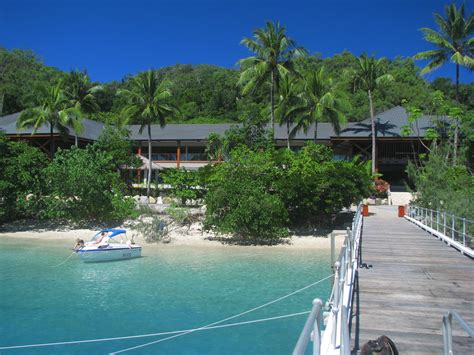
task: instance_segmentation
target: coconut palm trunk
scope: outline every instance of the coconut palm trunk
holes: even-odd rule
[[[371,120],[371,125],[372,145],[372,166],[371,171],[372,169],[372,174],[373,176],[376,172],[377,163],[376,162],[377,157],[376,156],[376,138],[375,119],[372,95],[371,90],[368,90],[368,94],[370,110]]]
[[[152,152],[151,139],[152,141],[151,134],[151,125],[150,123],[146,126],[148,126],[148,156],[149,162],[147,178],[147,187],[146,185],[147,193],[147,199],[149,199],[150,195],[151,178],[152,174]]]
[[[453,151],[453,165],[457,165],[457,158],[458,138],[459,133],[458,130],[458,121],[456,117],[454,120],[455,127],[454,136],[454,141],[453,146],[454,144]],[[456,101],[459,105],[459,81],[460,71],[459,64],[456,64],[456,91],[455,93],[456,97]]]
[[[287,148],[290,149],[290,122],[288,121],[286,122],[287,134]]]
[[[270,90],[271,110],[271,125],[272,137],[272,141],[275,137],[274,136],[275,128],[274,123],[275,125],[275,97],[274,99],[275,93],[275,79],[274,72],[272,69],[271,76],[271,86]]]

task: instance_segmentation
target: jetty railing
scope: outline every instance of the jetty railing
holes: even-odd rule
[[[313,308],[307,320],[292,354],[295,355],[300,355],[304,354],[310,339],[313,343],[313,354],[345,354],[349,355],[351,352],[350,335],[350,326],[352,310],[352,304],[355,278],[359,263],[359,254],[360,238],[363,226],[362,205],[359,205],[352,222],[352,228],[347,230],[346,236],[338,258],[334,265],[334,281],[331,295],[325,306],[324,318],[324,322],[326,326],[324,332],[322,331],[321,316],[323,308],[315,305],[323,304],[320,300],[316,299],[313,302]]]
[[[453,318],[457,320],[465,331],[468,333],[471,338],[474,338],[474,330],[457,312],[453,311],[449,311],[443,318],[442,327],[443,332],[444,352],[445,355],[453,355],[452,338],[452,320]]]
[[[416,206],[408,206],[405,218],[410,221],[446,242],[447,244],[452,246],[461,251],[461,253],[474,257],[474,253],[473,249],[474,245],[474,221],[468,219],[455,216],[444,211],[439,211]]]

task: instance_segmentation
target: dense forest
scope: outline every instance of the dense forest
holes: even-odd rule
[[[240,68],[231,69],[210,65],[179,65],[157,69],[156,74],[163,81],[169,82],[171,93],[170,103],[178,109],[178,114],[168,120],[168,123],[203,123],[242,122],[251,117],[268,115],[267,109],[269,100],[266,87],[260,86],[248,95],[243,95],[237,84],[241,72]],[[0,113],[4,115],[18,112],[37,105],[38,93],[44,88],[60,82],[66,82],[70,73],[45,65],[33,51],[16,49],[12,50],[0,48]],[[374,106],[378,112],[405,103],[427,109],[431,103],[430,94],[437,90],[442,91],[446,97],[455,100],[455,86],[449,78],[438,78],[431,82],[425,80],[412,59],[399,57],[393,60],[383,59],[384,72],[393,75],[393,82],[375,93]],[[351,105],[347,108],[346,117],[351,121],[359,121],[368,117],[369,110],[366,92],[360,88],[353,88],[345,75],[348,71],[357,67],[358,57],[347,51],[324,59],[321,55],[309,55],[295,60],[296,66],[305,69],[317,70],[324,65],[327,75],[335,81],[341,90],[346,92]],[[134,76],[130,75],[121,80],[107,83],[89,83],[90,87],[100,85],[101,89],[94,94],[98,105],[87,115],[92,119],[100,121],[115,121],[126,104],[125,100],[117,95],[118,90],[128,88]],[[460,84],[460,103],[468,110],[474,109],[474,83]],[[3,110],[1,103],[3,94]]]

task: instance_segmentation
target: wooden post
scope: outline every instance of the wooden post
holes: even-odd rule
[[[180,168],[181,152],[181,141],[178,141],[177,152],[177,166],[178,170]]]

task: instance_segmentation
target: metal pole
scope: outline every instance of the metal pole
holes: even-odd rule
[[[335,281],[334,285],[335,287],[334,298],[334,302],[331,310],[333,314],[334,320],[333,324],[334,324],[332,331],[332,342],[335,346],[336,342],[337,332],[337,327],[338,322],[337,320],[339,308],[338,310],[339,305],[340,289],[339,277],[340,265],[339,261],[338,260],[335,264]]]
[[[334,273],[336,256],[335,245],[335,234],[333,233],[330,234],[331,240],[331,269],[333,272],[332,281],[333,286],[335,282],[335,277]]]
[[[455,220],[453,215],[451,215],[452,223],[452,232],[451,230],[452,239],[455,240]]]
[[[315,321],[318,317],[321,312],[322,308],[322,301],[319,299],[313,299],[313,306],[295,347],[293,351],[293,355],[300,355],[304,354],[310,338],[312,329],[313,331],[313,337],[318,333],[314,343],[313,349],[313,353],[319,354],[320,345],[316,348],[316,342],[320,341],[319,328],[320,322],[316,330],[315,324],[316,325]],[[315,353],[316,349],[318,351]]]
[[[443,326],[442,330],[443,332],[444,354],[447,355],[453,355],[452,348],[452,317],[451,313],[449,313],[443,317]]]
[[[446,212],[444,212],[443,215],[443,234],[446,235]]]
[[[432,229],[433,225],[433,210],[430,210],[430,226]]]
[[[466,246],[466,218],[463,218],[463,245]]]
[[[436,226],[436,230],[439,231],[439,212],[437,209],[436,213],[437,219]]]

